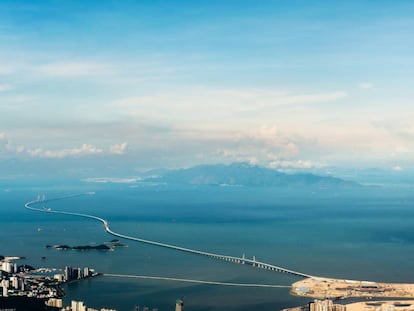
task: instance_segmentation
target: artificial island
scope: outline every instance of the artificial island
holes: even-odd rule
[[[306,305],[287,309],[283,311],[414,311],[414,300],[407,300],[414,298],[414,284],[402,283],[385,283],[366,281],[350,280],[329,278],[317,277],[310,277],[292,284],[290,293],[295,296],[306,297],[315,299]],[[335,303],[339,300],[348,299],[358,299],[368,299],[371,301],[364,301],[348,303]],[[391,300],[381,300],[387,298]],[[372,301],[374,298],[379,300]],[[394,299],[405,299],[403,300],[396,300]]]

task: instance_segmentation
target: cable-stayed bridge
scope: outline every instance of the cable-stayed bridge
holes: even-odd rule
[[[25,208],[34,211],[67,215],[76,216],[95,220],[102,223],[105,231],[113,236],[128,240],[134,241],[180,251],[208,257],[219,260],[221,260],[239,264],[245,264],[250,265],[256,268],[283,273],[291,274],[292,275],[307,278],[313,277],[311,275],[288,269],[275,265],[259,261],[253,255],[252,259],[247,258],[243,255],[242,257],[238,257],[208,252],[164,243],[140,238],[126,235],[116,232],[111,229],[108,221],[100,217],[92,215],[80,213],[61,211],[53,210],[50,208],[35,208],[34,205],[42,204],[47,202],[73,197],[79,195],[73,195],[64,197],[52,199],[46,199],[45,196],[38,196],[37,200],[32,201],[25,203]],[[85,193],[89,195],[94,193]]]

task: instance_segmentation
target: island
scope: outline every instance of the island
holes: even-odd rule
[[[105,244],[100,244],[98,245],[83,245],[79,246],[59,245],[46,245],[46,248],[53,248],[57,250],[77,250],[81,251],[86,250],[105,250],[103,251],[109,250],[113,250],[113,249]]]
[[[400,298],[414,298],[414,284],[394,283],[385,283],[366,281],[349,280],[317,277],[312,277],[297,282],[292,285],[291,292],[292,294],[297,296],[314,298],[319,299],[335,299],[358,298],[372,298],[377,297]]]
[[[71,246],[66,244],[50,245],[46,245],[46,248],[50,249],[51,248],[61,251],[62,250],[67,250],[88,251],[92,250],[107,251],[112,251],[116,248],[121,247],[127,247],[127,245],[123,244],[122,244],[119,240],[115,239],[108,242],[106,242],[99,244],[87,245]]]

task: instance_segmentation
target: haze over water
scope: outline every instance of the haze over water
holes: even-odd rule
[[[28,257],[23,262],[37,266],[57,267],[61,268],[67,265],[94,267],[98,272],[175,277],[217,281],[290,285],[299,278],[234,264],[125,240],[128,248],[119,248],[112,252],[90,251],[86,252],[60,251],[45,248],[46,244],[83,245],[108,241],[114,238],[105,233],[100,223],[75,217],[32,212],[24,209],[23,204],[43,193],[49,198],[95,190],[94,196],[84,196],[47,203],[45,206],[57,210],[87,213],[108,219],[113,231],[176,245],[236,256],[246,255],[287,268],[318,276],[393,282],[412,282],[414,239],[412,224],[414,196],[407,190],[368,188],[352,190],[324,191],[260,188],[204,186],[193,187],[147,186],[132,188],[126,184],[67,184],[70,191],[47,187],[31,190],[24,184],[4,192],[0,198],[0,247],[2,255],[18,255]],[[245,310],[255,308],[274,310],[305,303],[306,300],[289,296],[288,289],[260,289],[232,288],[161,281],[133,280],[105,277],[66,285],[67,301],[74,299],[83,300],[92,307],[110,306],[121,310],[132,310],[134,305],[157,307],[161,310],[172,310],[176,298],[184,297],[187,310]],[[48,257],[44,262],[42,256]]]

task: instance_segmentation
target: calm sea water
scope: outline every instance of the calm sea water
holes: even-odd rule
[[[95,196],[85,196],[46,203],[52,209],[90,213],[108,219],[113,230],[130,235],[197,249],[237,256],[255,256],[260,260],[314,275],[393,282],[412,282],[414,267],[414,208],[414,195],[408,190],[369,188],[351,191],[304,190],[300,191],[288,190],[209,187],[186,189],[162,187],[142,187],[132,188],[128,185],[74,184],[26,186],[18,184],[3,186],[0,195],[0,254],[26,256],[26,260],[21,261],[35,266],[62,267],[69,265],[77,267],[90,266],[100,272],[109,273],[166,276],[230,282],[245,282],[289,285],[299,278],[224,262],[128,241],[128,247],[109,252],[91,251],[87,252],[59,251],[44,248],[46,244],[83,245],[108,241],[114,238],[104,232],[101,223],[75,217],[33,212],[23,209],[25,202],[45,193],[48,198],[95,190]],[[274,310],[306,303],[305,299],[290,296],[288,289],[262,289],[223,287],[170,282],[102,277],[66,285],[67,301],[72,299],[83,300],[91,307],[113,307],[121,311],[133,310],[134,304],[173,311],[176,298],[184,298],[186,310]]]

